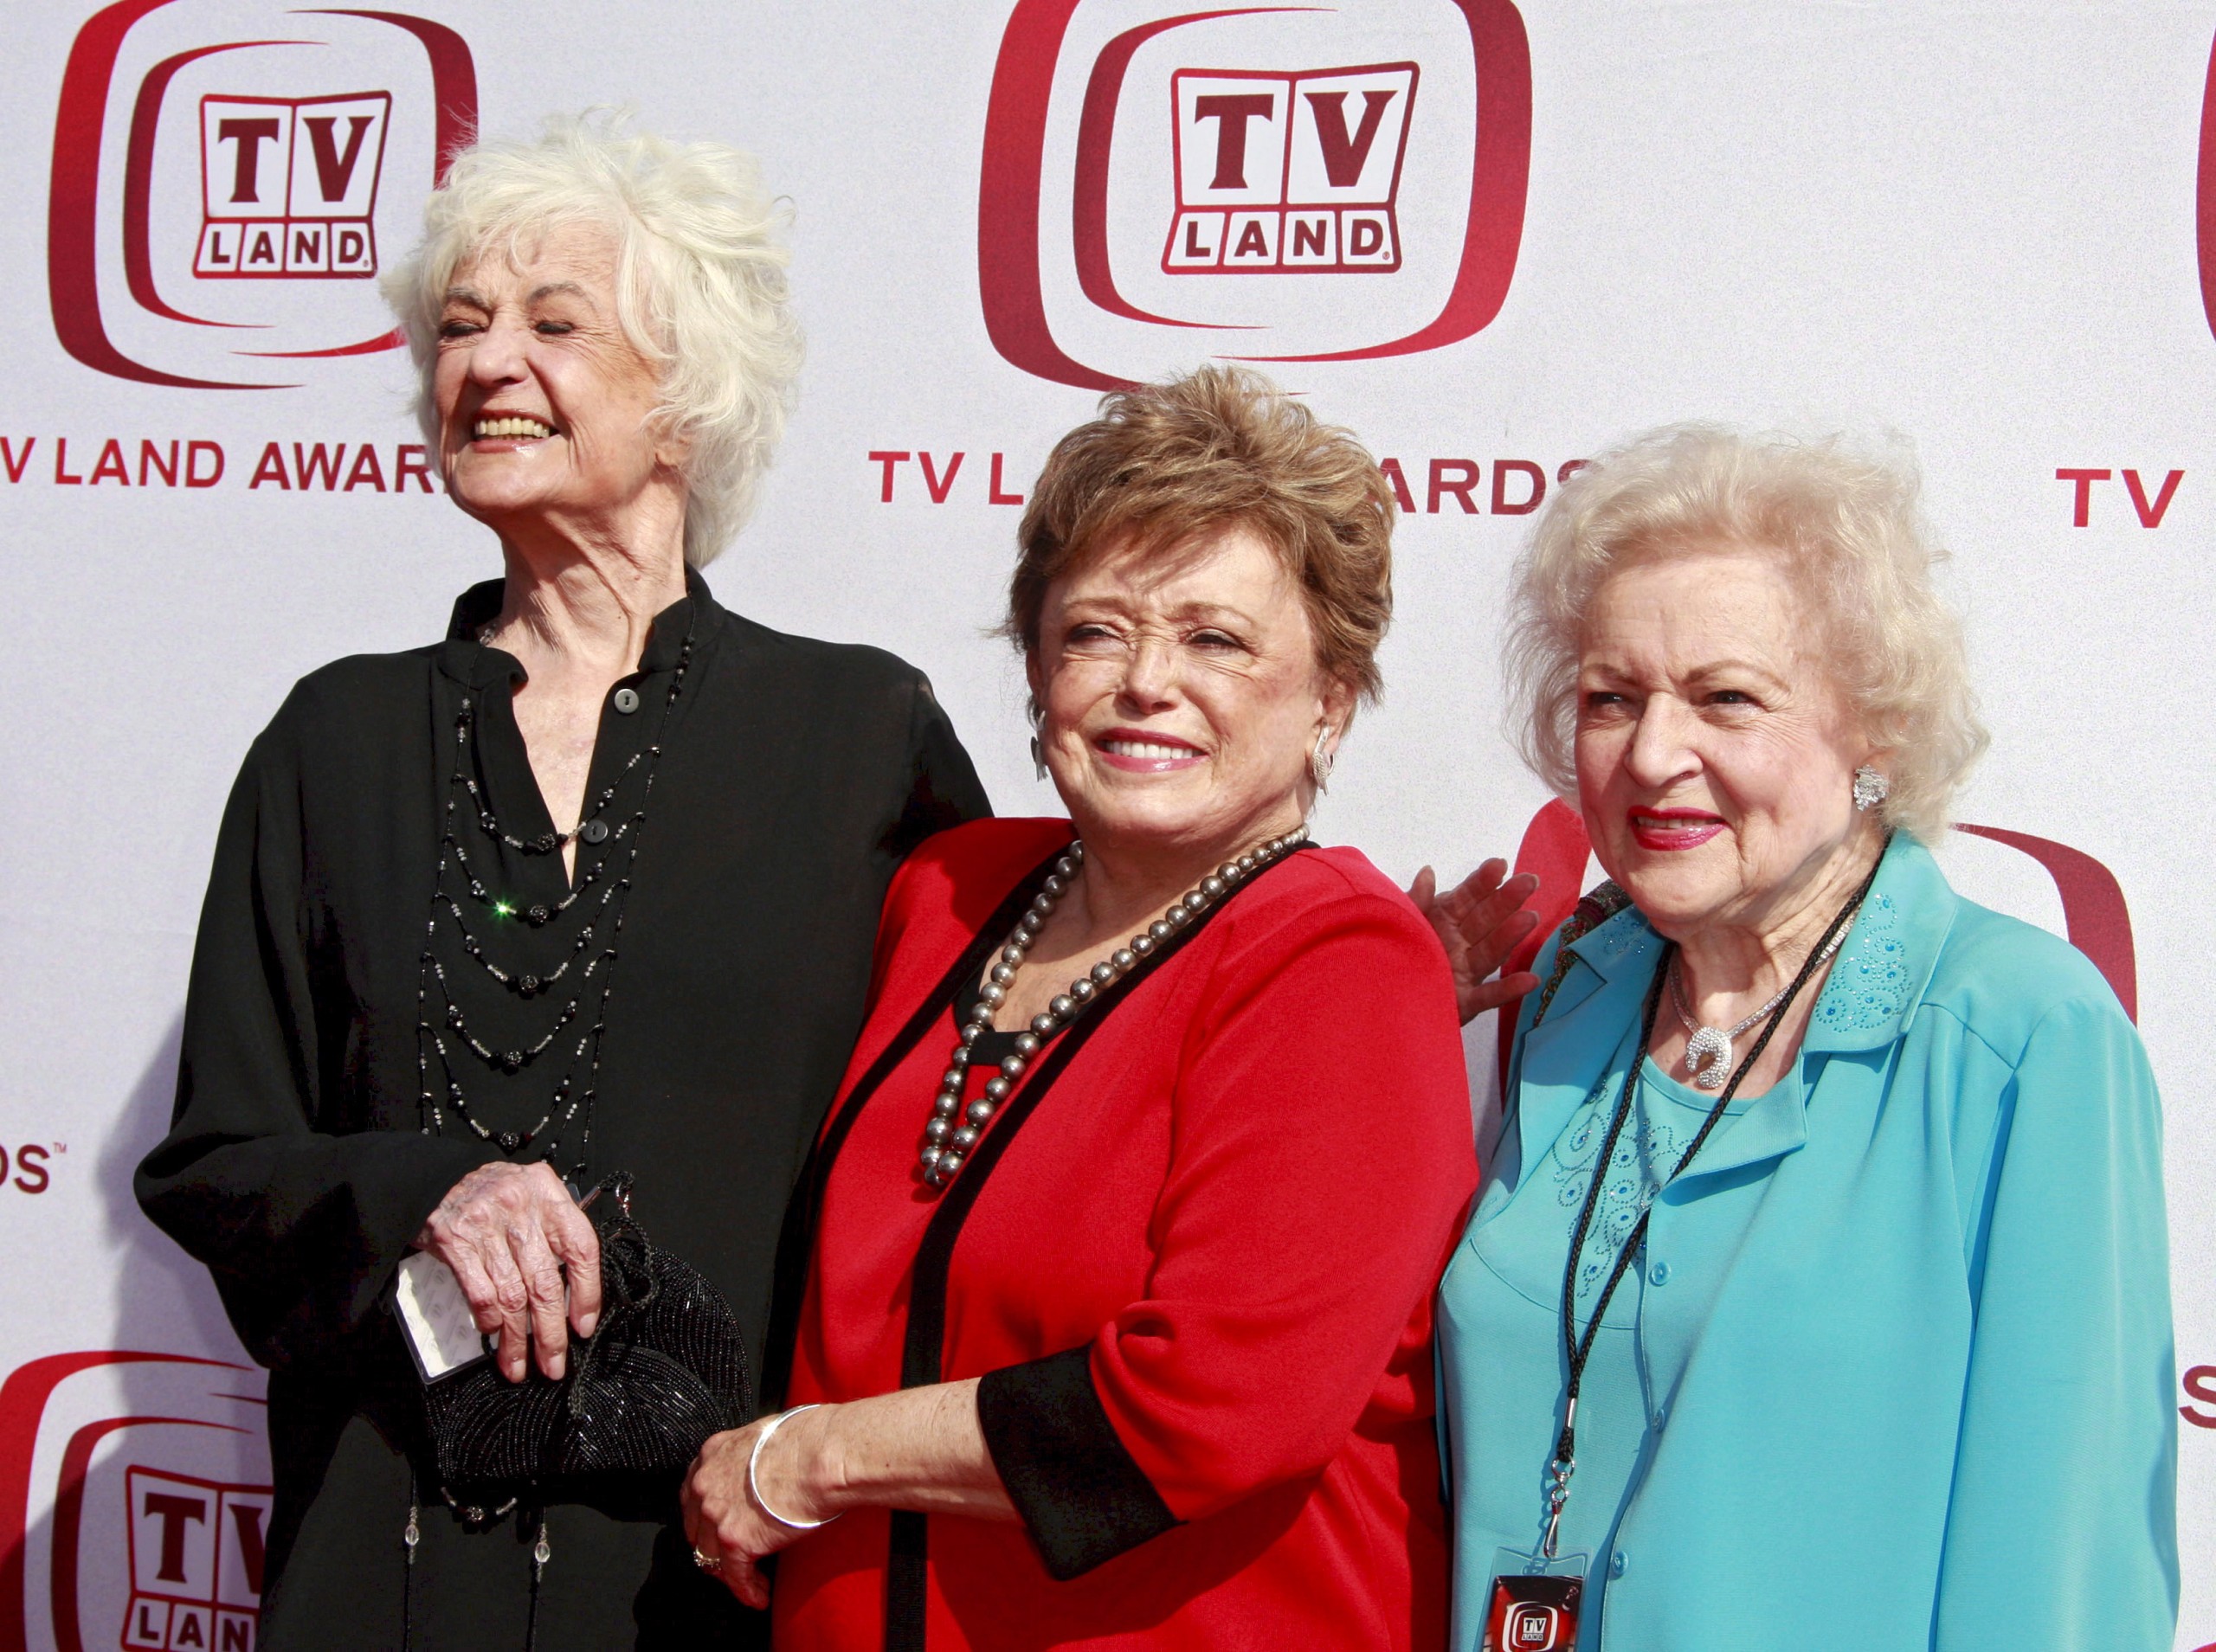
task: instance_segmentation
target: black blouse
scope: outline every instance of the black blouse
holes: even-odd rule
[[[383,1301],[396,1265],[440,1198],[470,1169],[503,1155],[451,1111],[427,1135],[418,1065],[419,973],[465,697],[477,721],[463,761],[504,833],[528,842],[551,830],[510,704],[520,663],[472,640],[501,602],[498,581],[462,596],[447,641],[428,650],[342,659],[302,679],[250,751],[224,815],[191,972],[174,1128],[139,1168],[137,1193],[149,1216],[210,1269],[241,1340],[267,1367],[276,1500],[267,1552],[261,1643],[273,1650],[400,1645],[410,1449],[419,1440],[417,1380]],[[634,1172],[641,1226],[722,1289],[759,1354],[782,1211],[860,1023],[881,897],[897,863],[928,833],[989,810],[972,767],[921,675],[884,652],[782,635],[721,609],[696,575],[603,707],[587,798],[617,788],[604,818],[619,826],[638,806],[649,743],[662,746],[633,865],[628,832],[579,849],[576,877],[630,875],[591,1118],[589,1173]],[[552,1508],[535,1634],[542,1649],[758,1644],[761,1621],[693,1569],[667,1491]],[[530,1604],[531,1533],[464,1531],[429,1489],[410,1591],[416,1649],[519,1647]],[[483,831],[472,802],[452,814],[469,871],[446,881],[497,958],[550,974],[573,945],[582,910],[534,929],[469,897],[470,874],[520,914],[571,889],[559,855],[519,852]],[[536,1124],[581,1027],[512,1076],[448,1040],[476,1116],[497,1135]],[[476,1032],[497,1049],[542,1032],[569,993],[523,1001],[477,974],[445,916],[433,944]],[[560,1168],[584,1152],[582,1119],[513,1154],[528,1160],[561,1136]],[[688,634],[684,693],[663,710]]]

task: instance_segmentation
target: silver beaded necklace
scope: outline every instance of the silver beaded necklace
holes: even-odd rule
[[[1085,845],[1075,840],[1060,858],[1000,951],[976,1006],[963,1025],[925,1128],[919,1159],[921,1178],[933,1188],[944,1187],[957,1175],[983,1130],[1050,1038],[1083,1015],[1106,988],[1128,974],[1246,878],[1306,841],[1305,824],[1222,865],[1164,910],[1163,915],[1073,982],[1014,1039],[1014,1048],[977,1098],[963,1105],[971,1046],[986,1032],[1049,916],[1073,883],[1084,863]]]
[[[1683,1057],[1685,1069],[1700,1089],[1712,1091],[1720,1090],[1733,1065],[1733,1041],[1773,1010],[1793,987],[1791,983],[1729,1029],[1701,1025],[1691,1014],[1685,997],[1679,953],[1673,953],[1670,965],[1670,982],[1673,1005],[1690,1038]],[[1851,920],[1826,943],[1813,966],[1820,969],[1844,942],[1852,927]]]

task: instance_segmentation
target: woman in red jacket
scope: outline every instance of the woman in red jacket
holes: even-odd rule
[[[867,1024],[796,1198],[785,1254],[808,1270],[787,1300],[790,1409],[709,1442],[687,1482],[687,1527],[699,1562],[752,1602],[768,1593],[758,1561],[777,1550],[775,1642],[781,1649],[1111,1647],[1442,1647],[1447,1563],[1433,1424],[1430,1292],[1476,1179],[1453,967],[1427,920],[1357,851],[1311,846],[1303,824],[1357,701],[1376,691],[1375,648],[1389,619],[1390,492],[1365,451],[1251,374],[1206,368],[1179,382],[1120,394],[1056,447],[1027,508],[1008,628],[1024,652],[1038,727],[1034,749],[1071,819],[982,822],[940,834],[911,857],[887,897]],[[1519,893],[1491,862],[1459,895],[1506,921]],[[1461,958],[1467,1009],[1490,963]]]

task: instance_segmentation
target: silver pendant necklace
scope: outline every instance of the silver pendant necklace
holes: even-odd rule
[[[1072,841],[1001,950],[975,1007],[963,1026],[938,1090],[918,1157],[921,1178],[931,1188],[943,1188],[958,1173],[987,1125],[1052,1036],[1083,1015],[1115,981],[1127,974],[1249,877],[1306,841],[1304,824],[1225,863],[1166,910],[1162,916],[1073,982],[1014,1039],[1015,1047],[980,1096],[964,1106],[962,1097],[968,1080],[970,1048],[986,1032],[1052,911],[1073,883],[1084,863],[1083,842]]]
[[[1734,1040],[1772,1011],[1791,989],[1790,984],[1729,1029],[1699,1024],[1691,1012],[1685,996],[1679,953],[1672,953],[1670,967],[1670,982],[1673,1005],[1689,1036],[1684,1057],[1685,1068],[1699,1088],[1711,1091],[1720,1090],[1732,1068]],[[1852,928],[1852,922],[1840,929],[1818,955],[1813,967],[1820,968],[1840,948]]]

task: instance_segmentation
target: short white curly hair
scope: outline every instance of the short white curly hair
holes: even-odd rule
[[[1633,437],[1570,476],[1550,501],[1515,570],[1504,666],[1512,736],[1533,770],[1562,797],[1575,802],[1578,669],[1583,621],[1595,592],[1614,569],[1637,560],[1743,549],[1778,558],[1825,630],[1824,658],[1871,738],[1890,749],[1884,820],[1929,843],[1944,832],[1958,787],[1988,742],[1970,685],[1961,623],[1934,588],[1933,569],[1948,554],[1932,542],[1918,511],[1919,472],[1905,451],[1863,452],[1840,436],[1809,442],[1781,434],[1747,435],[1712,424],[1684,422]]]
[[[436,440],[431,388],[439,322],[448,283],[462,263],[564,223],[605,227],[616,238],[617,311],[623,331],[660,375],[661,431],[689,444],[684,555],[692,566],[704,566],[725,547],[746,520],[783,428],[803,346],[788,300],[782,232],[789,214],[766,195],[752,157],[719,142],[676,143],[632,130],[622,111],[551,118],[537,142],[479,143],[458,154],[427,205],[422,244],[383,279],[383,292],[402,319],[421,377],[419,415]]]

